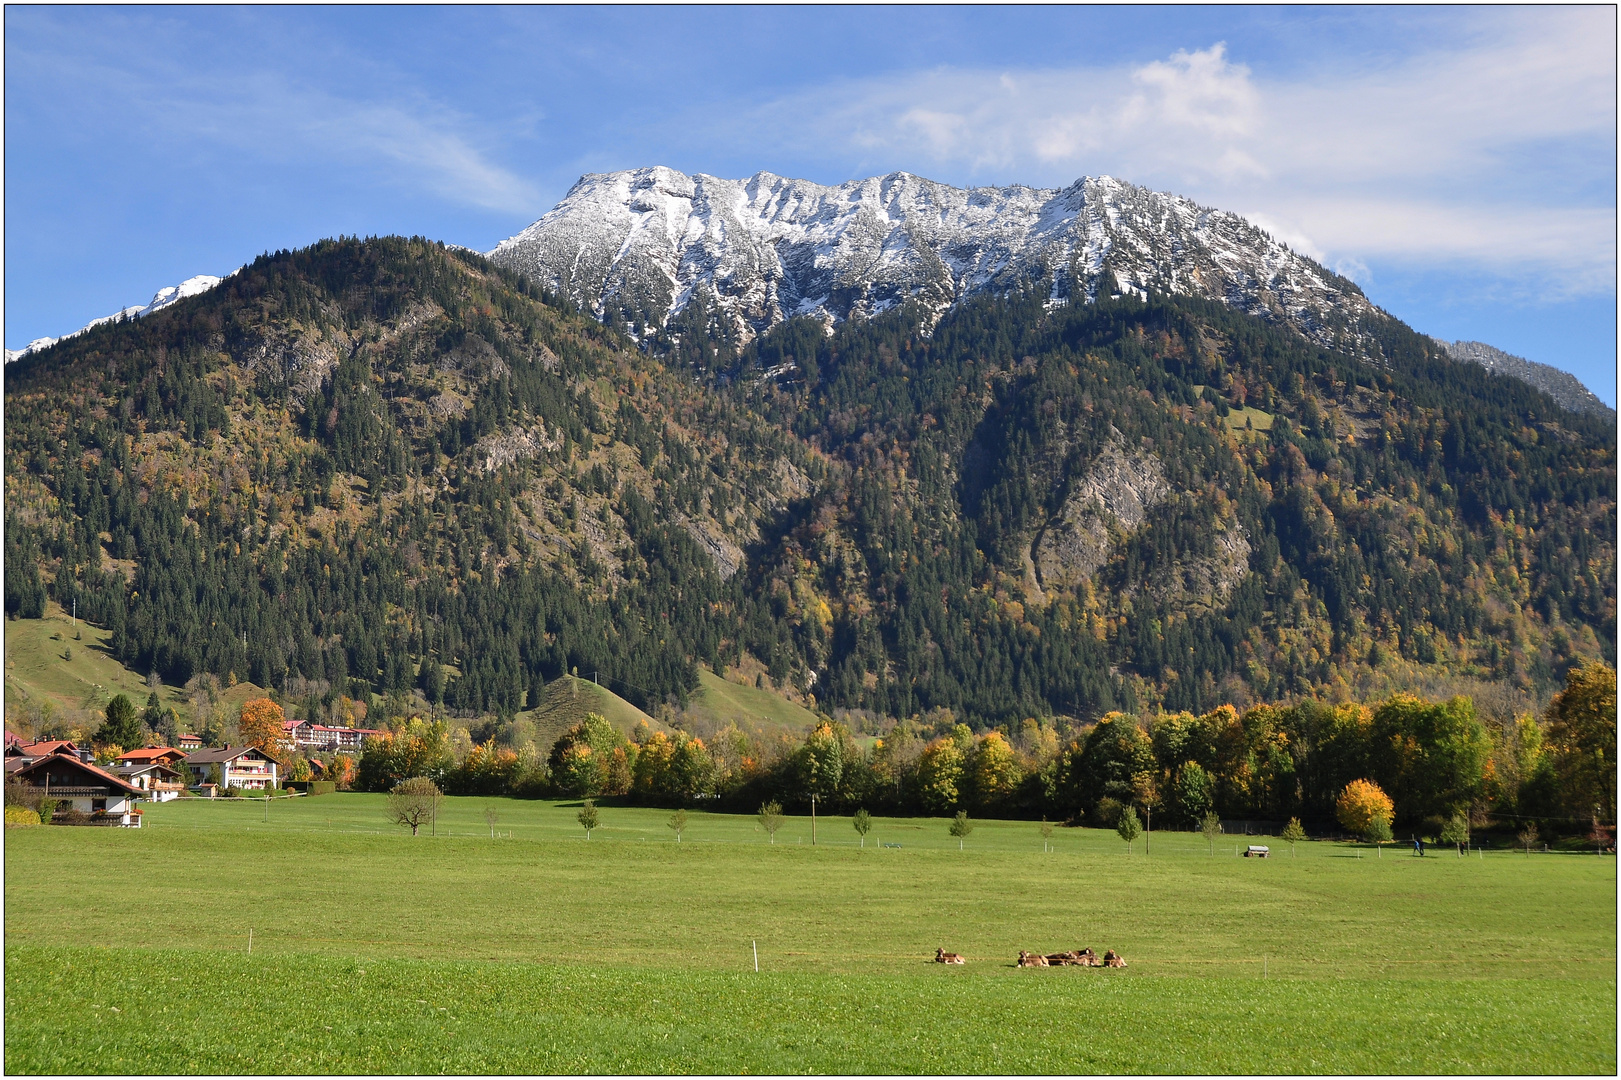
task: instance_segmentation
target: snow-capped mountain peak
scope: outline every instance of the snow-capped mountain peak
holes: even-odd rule
[[[1358,339],[1357,322],[1376,311],[1356,287],[1293,251],[1241,217],[1106,176],[1084,177],[1062,190],[1022,186],[957,188],[902,172],[829,186],[762,173],[738,181],[658,167],[583,176],[554,210],[489,253],[492,260],[533,275],[602,317],[615,312],[659,326],[699,298],[745,339],[787,318],[808,314],[832,321],[876,314],[910,299],[939,314],[970,293],[1046,279],[1054,303],[1157,291],[1206,296],[1289,323],[1321,344]]]

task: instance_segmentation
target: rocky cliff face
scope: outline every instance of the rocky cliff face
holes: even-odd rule
[[[1158,457],[1143,450],[1127,451],[1119,440],[1110,444],[1085,473],[1074,482],[1057,519],[1042,530],[1032,546],[1032,558],[1043,589],[1072,589],[1091,579],[1107,558],[1113,539],[1136,530],[1143,523],[1149,510],[1171,492]]]
[[[1294,328],[1320,344],[1370,345],[1358,325],[1380,315],[1356,286],[1292,251],[1239,216],[1109,177],[1082,178],[1063,190],[1019,186],[960,189],[901,172],[830,187],[763,173],[737,181],[657,167],[583,177],[555,209],[489,254],[492,260],[536,277],[602,317],[611,313],[659,326],[694,302],[707,305],[745,339],[787,318],[809,315],[835,322],[878,313],[910,299],[938,315],[972,291],[1009,289],[1039,279],[1054,303],[1157,291],[1211,298]]]

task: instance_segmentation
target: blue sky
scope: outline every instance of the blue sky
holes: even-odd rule
[[[1616,403],[1616,19],[1614,8],[466,8],[9,8],[5,12],[6,345],[69,331],[197,273],[224,273],[259,253],[339,234],[417,233],[486,250],[546,212],[581,174],[654,164],[730,177],[763,170],[830,183],[902,169],[953,184],[1061,184],[1104,172],[1244,214],[1363,286],[1374,301],[1423,332],[1479,340],[1574,372],[1607,402]]]

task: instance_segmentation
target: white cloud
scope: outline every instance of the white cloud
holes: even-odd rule
[[[1482,272],[1559,278],[1565,291],[1581,294],[1613,290],[1615,259],[1616,12],[1610,6],[1486,12],[1465,44],[1417,51],[1383,66],[1326,64],[1286,78],[1260,78],[1217,41],[1134,67],[996,71],[945,69],[815,88],[755,110],[747,123],[763,142],[811,153],[842,145],[876,168],[932,169],[943,179],[1062,185],[1080,175],[1108,173],[1244,213],[1298,250],[1348,268],[1391,257],[1410,265],[1466,264]]]

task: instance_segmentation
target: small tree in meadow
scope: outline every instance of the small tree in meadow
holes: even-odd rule
[[[1393,839],[1389,818],[1382,813],[1376,813],[1367,826],[1365,835],[1370,842],[1374,843],[1382,858],[1382,845],[1389,842]]]
[[[1222,827],[1220,818],[1213,810],[1205,814],[1200,822],[1200,832],[1207,840],[1209,854],[1213,855],[1214,840],[1222,834]]]
[[[418,776],[399,781],[389,792],[387,806],[389,818],[397,824],[410,827],[413,836],[417,835],[420,825],[432,821],[443,795],[430,778]]]
[[[1040,823],[1040,831],[1044,844],[1044,854],[1050,850],[1050,839],[1053,833],[1054,824],[1044,817]]]
[[[1127,844],[1129,854],[1133,843],[1142,831],[1140,822],[1133,807],[1125,806],[1121,811],[1116,826],[1116,831]]]
[[[679,845],[688,820],[688,815],[686,809],[678,809],[669,819],[668,826],[675,834]]]
[[[1528,822],[1517,834],[1517,838],[1525,850],[1527,855],[1531,854],[1531,850],[1539,840],[1539,832],[1534,822]]]
[[[963,840],[973,831],[974,825],[965,811],[958,811],[949,828],[950,835],[958,839],[960,851],[963,847]]]
[[[863,808],[857,810],[852,819],[852,825],[861,837],[861,847],[864,848],[865,838],[871,827],[872,819],[868,811]]]
[[[1134,778],[1133,789],[1137,803],[1143,807],[1145,818],[1145,855],[1150,848],[1152,812],[1161,803],[1161,795],[1158,783],[1152,774],[1144,773]]]
[[[1280,834],[1280,838],[1291,845],[1291,858],[1295,852],[1295,844],[1307,838],[1306,834],[1298,818],[1292,816]]]
[[[761,827],[770,835],[772,845],[775,841],[775,834],[783,825],[784,817],[780,803],[773,800],[762,805],[758,813],[758,819]]]
[[[585,831],[588,841],[591,833],[599,824],[598,812],[593,800],[587,799],[583,803],[581,808],[577,815],[577,820]]]
[[[1463,856],[1465,846],[1469,840],[1470,832],[1467,818],[1461,814],[1456,814],[1445,823],[1439,837],[1442,842],[1454,845],[1460,858]]]
[[[486,807],[482,813],[490,829],[491,838],[493,839],[495,835],[494,825],[499,821],[499,816],[493,807]]]

